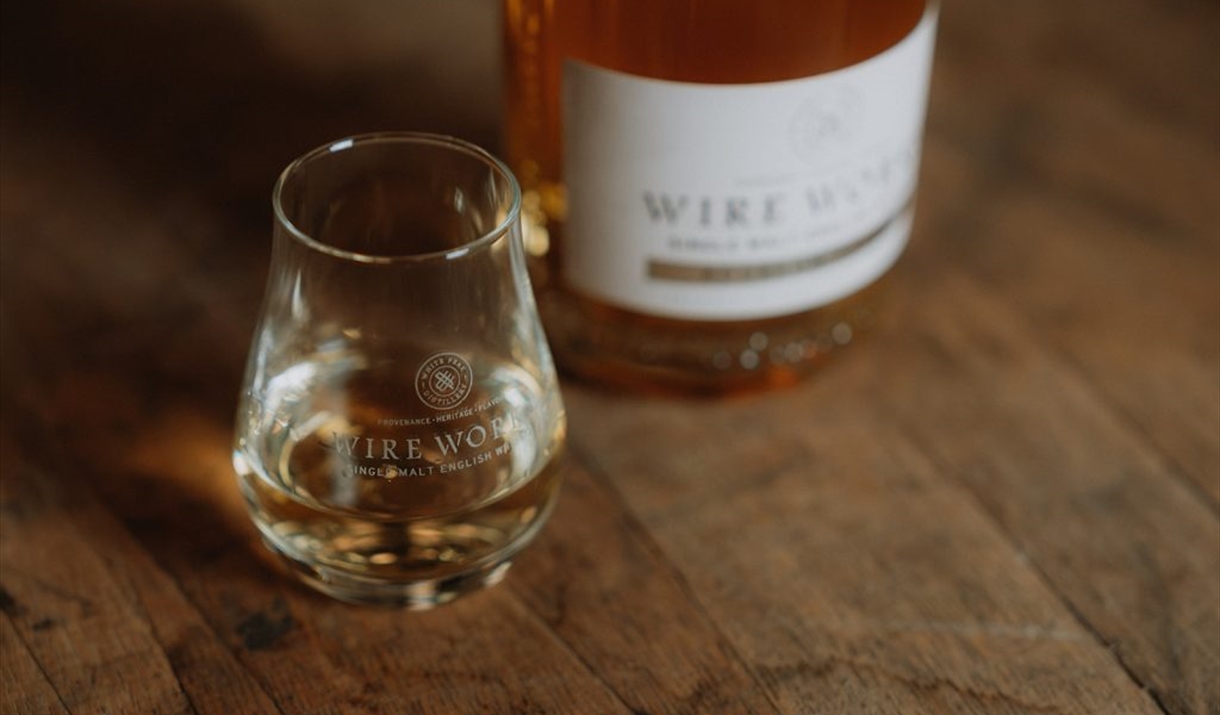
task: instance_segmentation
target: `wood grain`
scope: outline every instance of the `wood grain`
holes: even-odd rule
[[[670,558],[691,580],[691,589],[785,712],[1090,712],[1113,706],[1116,712],[1157,712],[1100,646],[965,493],[937,475],[933,465],[891,426],[844,400],[849,384],[841,381],[832,388],[816,384],[788,395],[752,399],[726,405],[641,404],[572,393],[577,419],[587,409],[597,413],[596,430],[574,432],[574,439],[600,457],[604,469]],[[662,449],[661,439],[699,445],[697,452]],[[857,370],[851,390],[867,390],[868,374]],[[616,441],[636,444],[635,451],[609,449]],[[777,422],[775,414],[803,418]]]
[[[652,535],[604,482],[588,472],[589,457],[576,452],[561,506],[537,548],[524,559],[512,587],[564,642],[613,689],[634,712],[661,713],[780,713],[777,705],[758,683],[722,631],[722,622],[706,614],[686,578],[658,549]]]
[[[69,712],[61,701],[35,657],[27,648],[6,614],[0,626],[0,695],[3,699],[5,711],[21,715],[56,715]],[[6,600],[6,607],[11,610],[12,606]]]
[[[928,169],[921,198],[929,207],[921,236],[938,248],[923,253],[933,260],[954,255],[989,290],[1003,296],[1038,339],[1075,367],[1121,417],[1152,440],[1172,473],[1192,483],[1220,509],[1220,472],[1214,437],[1220,432],[1220,374],[1215,367],[1220,359],[1220,285],[1215,272],[1220,260],[1220,173],[1216,170],[1220,108],[1212,88],[1220,84],[1220,48],[1194,28],[1220,23],[1215,3],[1184,3],[1165,13],[1154,12],[1149,4],[1130,0],[1109,4],[1103,14],[1044,2],[1030,7],[1027,31],[1009,33],[970,63],[953,61],[960,46],[942,43],[929,140],[946,150]],[[990,19],[986,7],[970,3],[945,16],[947,33],[955,26],[982,28]]]
[[[1008,332],[997,307],[981,292],[945,279],[938,287],[948,303],[958,306],[952,327],[934,311],[938,344],[920,353],[904,351],[904,365],[930,378],[887,393],[886,402],[941,470],[961,482],[1037,567],[1087,627],[1096,631],[1134,676],[1174,712],[1207,712],[1220,705],[1215,698],[1220,679],[1217,643],[1206,634],[1220,632],[1215,603],[1220,602],[1220,565],[1214,545],[1220,543],[1220,529],[1213,511],[1163,467],[1163,463],[1136,432],[1099,404],[1090,386],[1071,371],[1029,348],[1030,335]],[[1184,543],[1199,543],[1204,549],[1181,549]]]
[[[942,102],[939,111],[959,117],[990,111],[993,130],[945,133],[946,161],[925,188],[936,202],[923,231],[940,250],[912,251],[908,292],[929,297],[921,305],[904,304],[896,322],[929,324],[937,355],[905,365],[940,377],[910,382],[883,397],[944,470],[958,476],[1024,551],[1039,551],[1035,561],[1057,591],[1169,713],[1214,712],[1220,708],[1220,616],[1220,531],[1215,518],[1220,487],[1216,434],[1220,434],[1220,347],[1215,326],[1220,325],[1220,238],[1218,144],[1214,130],[1220,107],[1196,93],[1217,82],[1220,49],[1190,32],[1191,23],[1217,23],[1216,6],[1189,3],[1161,16],[1142,3],[1116,3],[1101,21],[1111,32],[1097,32],[1096,17],[1071,11],[1000,44],[972,72],[1009,77],[989,102]],[[1067,53],[1051,39],[1073,34],[1086,39],[1080,53]],[[959,257],[952,275],[932,280],[943,255]],[[1165,97],[1165,82],[1177,81],[1188,93]],[[950,66],[949,83],[968,81],[969,75]],[[973,439],[949,438],[945,426],[975,435]],[[1022,74],[1044,76],[1045,83],[1018,82]],[[971,394],[988,394],[988,402],[971,404]],[[1181,39],[1170,49],[1161,44],[1168,35]],[[1137,23],[1148,32],[1118,32]],[[1207,545],[1202,550],[1180,548],[1189,542]],[[966,198],[949,207],[948,195]]]
[[[833,715],[999,713],[1220,715],[1220,84],[1220,5],[1203,0],[944,4],[914,243],[889,282],[890,311],[879,331],[811,381],[790,390],[719,401],[657,400],[565,382],[572,454],[563,496],[547,528],[500,586],[430,613],[341,605],[294,584],[264,551],[246,517],[229,462],[235,395],[267,267],[269,186],[280,167],[303,149],[344,134],[395,125],[446,131],[494,144],[494,53],[483,50],[430,69],[450,44],[494,42],[493,0],[458,0],[433,17],[425,1],[350,7],[310,0],[291,18],[261,0],[179,3],[62,0],[4,9],[0,131],[0,706],[5,713],[377,714],[530,713]]]

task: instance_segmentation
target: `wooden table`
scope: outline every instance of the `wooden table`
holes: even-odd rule
[[[565,382],[574,460],[561,502],[545,532],[499,587],[427,614],[347,606],[301,588],[269,565],[240,504],[229,463],[233,405],[269,257],[269,188],[278,169],[301,150],[348,133],[386,127],[439,129],[495,144],[495,20],[489,0],[355,4],[311,0],[289,14],[264,1],[65,0],[4,8],[2,201],[3,277],[0,545],[0,698],[7,713],[649,713],[1172,713],[1220,713],[1220,7],[1205,0],[952,1],[943,10],[915,241],[892,279],[889,317],[880,333],[795,390],[720,401],[643,399]]]

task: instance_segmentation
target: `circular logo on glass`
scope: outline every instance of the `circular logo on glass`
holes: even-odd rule
[[[468,361],[457,353],[445,352],[432,355],[420,366],[415,378],[415,386],[417,394],[422,401],[431,408],[439,410],[452,408],[460,404],[469,394],[472,386],[473,376],[472,369]]]

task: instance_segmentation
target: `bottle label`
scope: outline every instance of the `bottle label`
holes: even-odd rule
[[[893,47],[857,65],[808,78],[759,84],[713,85],[655,80],[569,61],[564,66],[565,177],[568,193],[567,239],[562,260],[566,278],[575,289],[611,304],[653,315],[685,319],[728,320],[778,316],[822,306],[856,292],[878,278],[895,262],[906,244],[917,177],[936,19],[933,8],[913,31]]]

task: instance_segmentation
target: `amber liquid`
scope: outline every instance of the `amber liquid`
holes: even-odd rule
[[[835,303],[799,313],[757,320],[715,321],[662,318],[610,305],[570,289],[562,273],[566,210],[563,168],[563,130],[560,104],[563,61],[572,58],[598,67],[650,78],[710,84],[760,83],[808,77],[856,64],[891,48],[917,26],[928,6],[924,0],[765,0],[744,5],[736,0],[505,0],[507,71],[506,154],[523,187],[527,246],[533,259],[534,282],[553,351],[565,370],[609,384],[660,390],[717,393],[788,384],[820,365],[827,356],[861,336],[874,324],[879,283]]]

